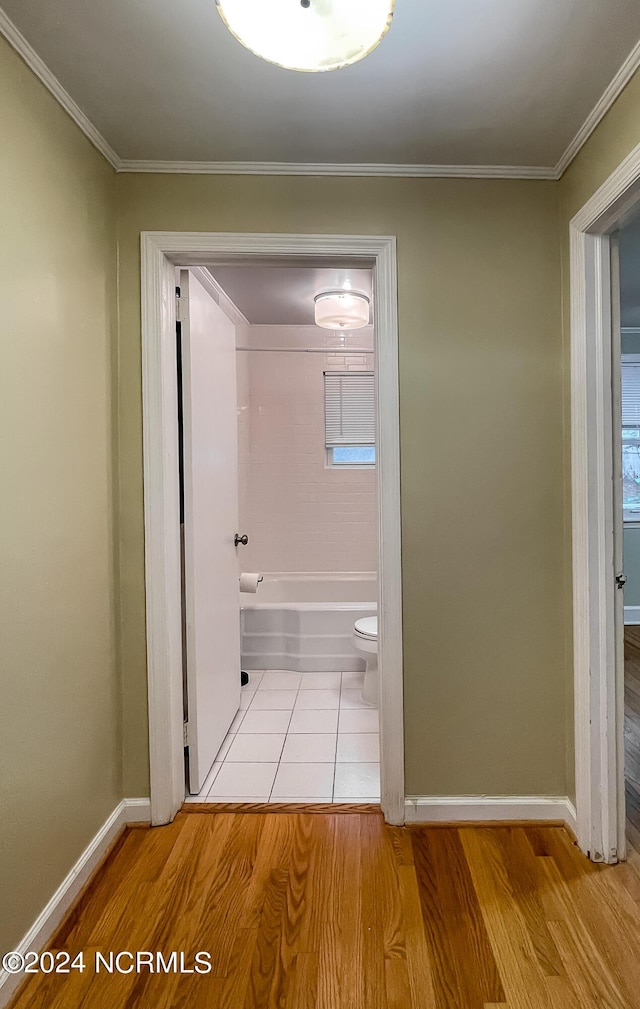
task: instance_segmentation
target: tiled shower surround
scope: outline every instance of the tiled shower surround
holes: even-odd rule
[[[237,352],[239,430],[239,509],[241,530],[249,535],[249,544],[240,558],[244,570],[292,572],[351,571],[372,571],[377,569],[376,489],[374,469],[328,469],[325,464],[323,371],[374,370],[373,353],[350,355],[340,354],[340,347],[373,348],[373,335],[370,327],[351,334],[338,335],[313,327],[250,326],[237,328],[237,345],[256,347],[327,347],[327,354],[295,353]]]

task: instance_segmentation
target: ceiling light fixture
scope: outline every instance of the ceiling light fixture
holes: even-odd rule
[[[356,292],[334,291],[319,293],[315,298],[315,322],[318,327],[333,330],[349,329],[353,330],[361,328],[369,324],[369,299],[364,295]]]
[[[244,46],[256,55],[283,68],[305,72],[315,72],[335,70],[359,61],[375,49],[387,32],[393,15],[395,0],[216,0],[217,9],[230,32]]]

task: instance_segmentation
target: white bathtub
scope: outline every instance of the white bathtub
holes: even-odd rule
[[[352,645],[353,623],[361,617],[377,613],[377,575],[369,572],[342,573],[266,573],[256,594],[241,593],[242,621],[242,669],[283,669],[303,672],[326,671],[348,671],[364,669],[364,662],[355,652]]]

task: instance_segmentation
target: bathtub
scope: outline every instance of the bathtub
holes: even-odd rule
[[[377,575],[369,572],[343,573],[266,573],[256,594],[241,593],[242,639],[242,668],[248,670],[292,670],[302,672],[329,671],[354,671],[364,669],[364,663],[351,646],[354,620],[377,613]]]

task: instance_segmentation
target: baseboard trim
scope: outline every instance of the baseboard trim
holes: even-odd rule
[[[624,625],[635,625],[640,624],[640,606],[624,606]]]
[[[95,871],[123,829],[130,824],[150,822],[151,811],[150,798],[132,798],[122,800],[107,819],[90,842],[31,927],[15,948],[16,952],[23,954],[30,950],[40,950],[51,937],[72,905],[76,902]],[[0,1007],[5,1007],[24,979],[24,974],[9,974],[4,970],[0,970]]]
[[[576,827],[576,813],[574,805],[567,797],[545,796],[453,796],[447,797],[407,796],[405,800],[405,823],[431,823],[498,822],[547,821],[564,822],[574,834]]]
[[[151,803],[150,798],[131,798],[123,799],[121,803],[124,812],[123,825],[130,826],[134,824],[150,824],[151,820]]]

